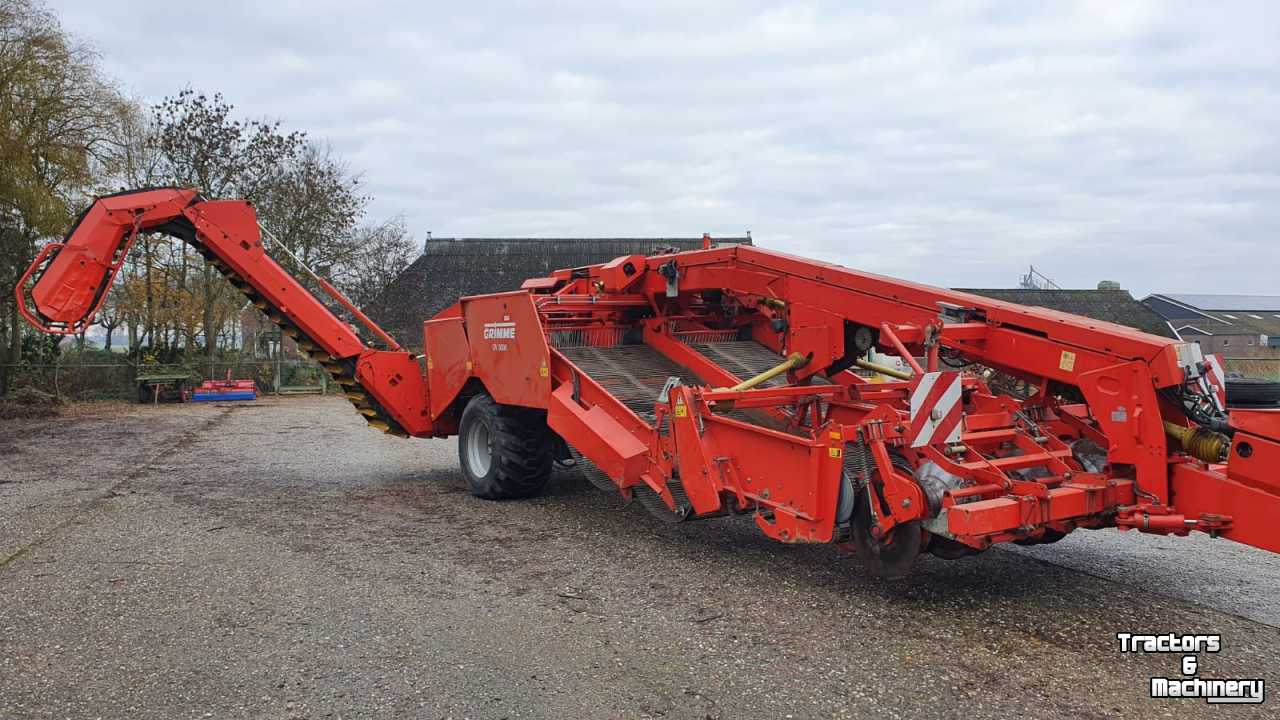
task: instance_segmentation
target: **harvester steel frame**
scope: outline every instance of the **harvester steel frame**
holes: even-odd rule
[[[525,423],[542,424],[626,497],[640,497],[656,514],[675,521],[746,512],[767,536],[783,542],[850,542],[873,573],[901,575],[919,550],[954,559],[1004,541],[1051,542],[1076,529],[1114,526],[1170,535],[1199,531],[1280,552],[1280,410],[1226,410],[1210,367],[1220,359],[1201,356],[1198,346],[1076,316],[920,285],[747,246],[729,246],[648,257],[637,255],[528,280],[519,291],[464,298],[424,323],[423,355],[411,354],[356,311],[387,349],[370,344],[266,254],[253,208],[242,200],[205,200],[194,190],[161,187],[98,198],[62,242],[45,248],[15,289],[24,317],[43,332],[76,333],[92,320],[137,233],[163,232],[191,243],[345,386],[347,396],[372,427],[401,436],[442,437],[458,434],[464,407],[481,393]],[[716,360],[744,345],[775,360],[744,374]],[[1036,389],[1027,400],[993,393],[989,373],[1004,373]],[[620,381],[575,358],[596,358],[653,399],[624,402],[617,394]],[[623,360],[641,350],[655,367],[676,369],[670,377],[635,377]],[[901,356],[909,371],[891,370],[868,360],[872,347]],[[356,310],[325,282],[320,284],[340,305]]]

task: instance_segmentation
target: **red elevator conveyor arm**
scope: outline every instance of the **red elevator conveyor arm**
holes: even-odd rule
[[[355,356],[365,347],[351,327],[331,312],[265,253],[253,206],[243,200],[205,201],[194,189],[160,188],[122,193],[97,199],[81,216],[63,241],[46,246],[27,270],[15,291],[22,314],[35,327],[46,333],[69,334],[81,332],[91,324],[138,233],[161,232],[187,241],[208,257],[225,264],[235,278],[252,286],[271,306],[285,312],[295,324],[332,357]]]
[[[431,435],[434,431],[426,411],[426,391],[414,355],[400,350],[395,341],[326,281],[316,276],[320,288],[368,328],[387,348],[381,350],[364,342],[353,326],[338,316],[265,252],[262,232],[252,205],[244,200],[206,200],[194,189],[156,188],[126,192],[99,198],[82,214],[63,241],[46,246],[28,268],[14,292],[23,317],[43,333],[77,334],[91,325],[138,234],[147,232],[168,234],[192,245],[238,289],[345,387],[347,396],[370,424],[385,432],[401,435]]]

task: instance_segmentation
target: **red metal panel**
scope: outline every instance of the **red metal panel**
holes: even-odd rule
[[[769,536],[784,542],[829,542],[832,538],[843,459],[841,435],[818,442],[773,431],[719,416],[703,414],[701,438],[713,483],[745,499],[749,506],[756,506],[772,513],[772,521],[759,512],[756,516],[757,525]],[[822,436],[827,439],[831,434],[824,428]]]
[[[1139,487],[1154,497],[1158,503],[1168,504],[1167,444],[1160,407],[1148,367],[1140,362],[1135,361],[1083,374],[1079,379],[1079,385],[1100,428],[1109,440],[1109,462],[1135,465]]]
[[[524,281],[521,286],[521,289],[534,291],[541,290],[549,290],[553,289],[561,282],[555,278],[531,278]]]
[[[547,420],[550,427],[620,485],[634,485],[649,465],[647,457],[649,446],[599,406],[586,407],[573,399],[573,386],[565,383],[551,393]]]
[[[607,292],[621,292],[641,278],[647,267],[646,258],[642,255],[630,255],[617,258],[601,266],[598,271],[599,277],[603,290]]]
[[[1232,427],[1256,435],[1280,441],[1280,410],[1273,409],[1261,410],[1250,410],[1236,409],[1230,413],[1230,422]]]
[[[844,354],[844,342],[843,321],[841,316],[812,306],[800,303],[791,303],[787,309],[790,330],[785,354],[797,352],[811,358],[809,364],[797,372],[798,376],[805,377],[818,373]]]
[[[1263,490],[1280,498],[1280,441],[1244,431],[1239,431],[1233,436],[1229,457],[1229,475],[1232,480]],[[1280,517],[1277,517],[1277,534],[1280,534]],[[1279,417],[1280,411],[1270,411]]]
[[[672,389],[669,398],[671,410],[670,420],[675,440],[680,480],[695,512],[700,515],[713,513],[721,508],[719,493],[723,485],[720,478],[721,469],[712,459],[713,453],[700,430],[702,409],[696,406],[692,390],[684,385]]]
[[[471,353],[462,317],[443,318],[424,322],[424,347],[429,393],[429,410],[432,417],[441,417],[455,399],[471,375]]]
[[[471,351],[472,373],[479,378],[498,403],[535,408],[547,408],[551,391],[550,368],[550,352],[532,296],[523,291],[463,298],[462,310]]]
[[[807,520],[818,520],[833,506],[820,501],[831,496],[820,487],[819,454],[828,451],[807,439],[769,430],[721,416],[709,415],[703,418],[705,438],[714,449],[712,455],[730,458],[735,465],[745,494],[764,506],[779,509]]]
[[[616,396],[612,394],[599,383],[581,370],[558,351],[552,350],[552,379],[555,386],[570,385],[577,394],[577,402],[585,407],[601,407],[617,422],[633,434],[646,437],[653,432],[653,426],[638,416]]]
[[[432,436],[432,418],[429,412],[427,389],[418,360],[408,353],[397,351],[368,351],[360,357],[356,370],[357,376],[363,386],[375,396],[386,411],[412,436]]]
[[[1276,524],[1280,515],[1280,496],[1236,482],[1209,468],[1183,463],[1172,467],[1172,491],[1175,504],[1179,512],[1194,520],[1204,514],[1227,516],[1231,519],[1231,526],[1221,532],[1223,537],[1274,552],[1280,552],[1280,527]]]

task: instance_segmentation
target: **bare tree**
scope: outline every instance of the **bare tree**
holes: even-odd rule
[[[346,164],[335,157],[328,146],[308,143],[297,156],[283,168],[279,176],[264,187],[256,205],[260,222],[308,266],[329,267],[346,263],[356,250],[353,234],[370,199],[359,192],[360,179],[352,173]],[[296,274],[299,268],[291,268],[292,262],[287,257],[279,259]]]
[[[122,301],[122,294],[113,291],[107,297],[97,317],[97,322],[105,331],[104,350],[109,353],[113,346],[113,335],[116,329],[122,326],[127,318],[127,311],[126,306]]]
[[[208,197],[243,197],[255,202],[281,177],[287,167],[297,158],[305,143],[304,133],[281,131],[279,122],[236,119],[233,115],[234,107],[219,94],[210,96],[187,89],[165,99],[151,110],[155,146],[162,160],[163,172],[174,184],[197,188]],[[190,283],[185,253],[178,280],[184,290],[198,284],[203,302],[201,329],[207,357],[212,361],[216,353],[217,339],[228,308],[234,306],[234,293],[207,264],[198,283]],[[187,328],[188,344],[194,336],[194,328]]]
[[[413,261],[416,246],[410,237],[402,216],[379,224],[362,226],[356,230],[353,236],[354,251],[349,260],[336,269],[335,277],[340,288],[359,306],[367,306]]]

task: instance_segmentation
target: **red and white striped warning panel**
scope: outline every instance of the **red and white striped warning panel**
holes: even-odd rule
[[[959,371],[926,373],[910,396],[910,426],[907,435],[911,447],[916,448],[941,443],[959,442],[961,430],[960,423],[962,418],[961,399],[962,384]]]
[[[1224,363],[1221,354],[1209,354],[1204,359],[1207,372],[1205,378],[1219,404],[1219,409],[1226,409],[1226,393]]]

